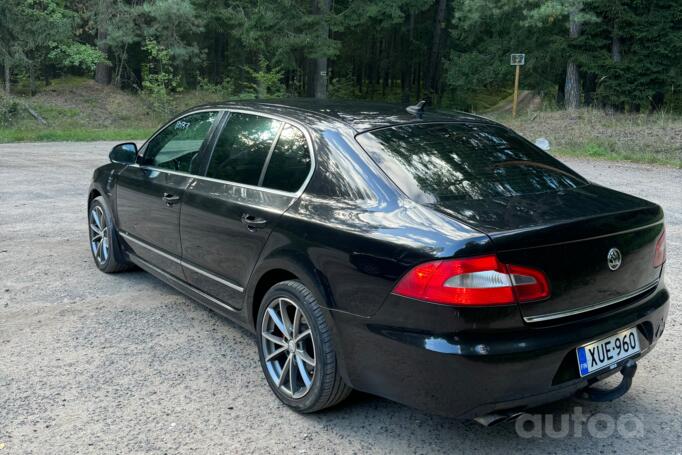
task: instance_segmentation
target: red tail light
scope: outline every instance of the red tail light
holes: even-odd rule
[[[472,258],[433,261],[418,265],[408,272],[399,282],[393,290],[395,294],[436,303],[459,305],[499,305],[543,299],[549,297],[549,288],[547,279],[541,271],[521,266],[502,264],[495,255]]]
[[[653,264],[654,267],[660,267],[665,263],[666,259],[666,238],[665,227],[656,243]]]

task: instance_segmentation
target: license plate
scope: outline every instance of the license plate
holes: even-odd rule
[[[632,328],[621,332],[613,336],[596,341],[580,347],[576,349],[581,377],[588,375],[594,372],[616,364],[618,362],[623,359],[634,355],[640,352],[639,342],[636,328]]]

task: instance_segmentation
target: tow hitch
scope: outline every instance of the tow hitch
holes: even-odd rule
[[[621,383],[613,389],[607,390],[596,388],[589,386],[578,393],[579,398],[595,402],[603,402],[612,401],[627,393],[631,386],[633,378],[637,369],[637,365],[634,360],[630,359],[625,364],[620,371],[623,377]]]

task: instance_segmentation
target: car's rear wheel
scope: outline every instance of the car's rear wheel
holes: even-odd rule
[[[103,197],[99,196],[90,201],[88,210],[89,236],[91,252],[96,265],[102,271],[106,273],[115,273],[124,271],[129,269],[133,266],[125,260],[121,252],[112,216]]]
[[[314,412],[337,404],[349,395],[351,388],[345,384],[339,372],[336,354],[329,329],[321,309],[311,291],[298,281],[291,280],[276,284],[265,295],[260,307],[257,321],[260,359],[263,370],[270,387],[281,401],[296,411],[304,413]]]

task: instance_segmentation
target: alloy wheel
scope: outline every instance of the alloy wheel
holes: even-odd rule
[[[91,248],[96,261],[101,265],[105,264],[110,254],[109,248],[110,244],[109,237],[109,231],[103,209],[98,204],[92,207],[89,216],[89,224]]]
[[[268,306],[262,319],[261,334],[262,349],[268,374],[275,385],[284,395],[294,399],[299,399],[306,395],[312,386],[316,368],[315,346],[311,329],[304,313],[297,303],[287,298],[280,297],[273,300]]]

